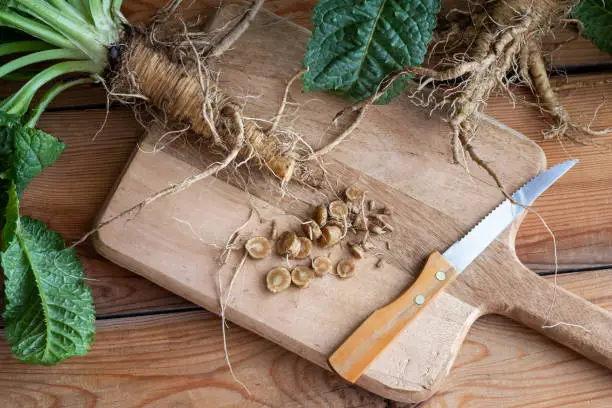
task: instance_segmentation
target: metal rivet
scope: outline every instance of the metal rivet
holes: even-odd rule
[[[420,305],[424,304],[425,300],[425,297],[422,295],[416,295],[414,299],[415,304]]]
[[[440,271],[435,274],[435,278],[439,281],[444,281],[446,279],[446,275],[445,272],[441,271]]]

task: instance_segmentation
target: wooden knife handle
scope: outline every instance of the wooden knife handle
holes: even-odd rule
[[[537,275],[521,265],[504,276],[513,281],[507,281],[503,295],[504,303],[499,313],[507,316],[528,326],[550,338],[574,350],[595,362],[612,369],[612,313],[560,287],[555,287],[554,283]]]
[[[429,257],[423,270],[413,285],[395,300],[389,304],[377,310],[360,325],[329,358],[329,363],[336,372],[349,382],[354,383],[374,360],[415,317],[448,285],[455,280],[457,275],[455,270],[440,253],[434,252]]]

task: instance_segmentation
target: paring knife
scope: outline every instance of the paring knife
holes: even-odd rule
[[[376,358],[413,319],[487,248],[514,220],[546,190],[579,161],[570,160],[553,167],[537,176],[513,193],[512,197],[518,205],[506,199],[476,225],[471,231],[441,254],[436,251],[429,256],[422,272],[412,286],[391,303],[375,311],[359,326],[329,358],[329,362],[334,370],[347,381],[354,383]]]

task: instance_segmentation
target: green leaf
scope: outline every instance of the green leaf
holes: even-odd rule
[[[45,168],[54,163],[65,148],[65,144],[61,142],[56,138],[38,129],[22,126],[18,121],[17,117],[0,112],[0,173],[4,173],[4,178],[8,178],[14,181],[17,189],[18,196],[21,197],[28,183],[39,174]]]
[[[65,144],[61,142],[56,138],[38,129],[23,127],[17,127],[14,133],[13,169],[14,173],[13,176],[19,196],[23,193],[27,184],[41,172],[45,168],[54,163],[65,148]]]
[[[314,30],[308,45],[304,63],[309,69],[303,76],[304,91],[328,90],[354,101],[363,99],[373,94],[385,76],[409,66],[416,66],[422,63],[436,23],[436,16],[440,7],[439,0],[321,0],[315,8],[313,18]],[[397,87],[393,93],[397,94]]]
[[[65,249],[63,240],[58,234],[48,229],[43,222],[26,217],[18,217],[15,223],[15,229],[12,240],[2,255],[1,260],[5,275],[6,310],[4,314],[6,339],[11,343],[11,350],[18,359],[27,363],[46,365],[56,364],[72,356],[86,354],[94,338],[95,324],[95,315],[91,291],[84,283],[82,266],[73,249]],[[11,201],[18,199],[13,187]]]
[[[14,237],[17,226],[17,222],[19,218],[19,199],[13,182],[7,180],[6,198],[4,216],[5,222],[2,227],[2,250],[3,252],[8,248]]]
[[[612,53],[612,1],[606,0],[583,0],[573,9],[573,15],[583,23],[584,29],[584,34],[593,41],[593,43],[605,52]]]

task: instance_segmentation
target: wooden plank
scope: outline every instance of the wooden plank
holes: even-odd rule
[[[562,349],[534,332],[511,321],[497,316],[487,316],[475,324],[442,391],[423,405],[428,408],[456,406],[483,407],[527,407],[608,407],[612,405],[612,372],[583,359],[567,349]],[[558,276],[558,284],[607,309],[612,310],[612,270],[595,271],[563,275]]]
[[[288,407],[308,406],[385,407],[383,400],[357,387],[349,386],[338,377],[247,331],[234,326],[229,327],[227,340],[235,373],[239,379],[246,382],[250,394],[234,381],[226,368],[223,350],[220,321],[209,312],[197,312],[99,321],[96,342],[87,357],[70,359],[57,367],[40,367],[26,366],[12,359],[5,341],[0,339],[0,392],[3,406],[15,407],[36,401],[39,406],[67,406],[128,407],[151,406],[158,407],[199,405],[214,406],[255,406]]]
[[[246,265],[240,279],[244,287],[225,310],[229,319],[320,365],[369,313],[398,296],[398,289],[412,284],[430,250],[445,248],[499,202],[501,193],[483,179],[482,169],[473,169],[471,175],[448,163],[448,129],[438,116],[415,108],[405,97],[393,103],[370,111],[350,140],[326,157],[327,183],[341,187],[356,182],[373,197],[396,208],[392,240],[396,249],[388,255],[393,260],[383,273],[375,273],[372,260],[360,262],[361,273],[345,283],[329,278],[307,289],[309,302],[299,302],[296,290],[270,297],[261,281],[266,272],[283,261],[274,257]],[[510,316],[602,364],[612,368],[611,332],[612,315],[580,298],[554,288],[515,262],[512,233],[509,247],[495,241],[457,281],[418,316],[370,367],[363,366],[347,378],[353,379],[365,369],[357,384],[382,396],[405,401],[420,401],[436,391],[438,383],[450,368],[459,347],[476,316],[492,312]],[[321,188],[314,193],[291,183],[284,199],[268,190],[269,184],[259,183],[256,175],[249,173],[249,195],[222,182],[208,181],[147,206],[126,225],[120,221],[106,227],[97,237],[96,248],[109,258],[212,311],[218,310],[220,283],[227,289],[237,258],[221,268],[215,260],[218,249],[203,246],[199,237],[175,219],[179,217],[206,234],[206,242],[216,243],[231,235],[234,228],[243,223],[252,207],[265,220],[276,220],[281,230],[297,227],[286,213],[304,219],[313,205],[337,193]],[[280,95],[287,79],[298,69],[308,34],[301,28],[262,11],[247,32],[220,63],[220,86],[232,94],[245,91],[255,95]],[[155,154],[137,152],[101,218],[108,219],[162,188],[207,168],[210,158],[195,154],[192,146],[183,143]],[[511,191],[543,168],[543,152],[522,136],[482,119],[475,148],[494,165]],[[291,121],[292,129],[316,149],[331,120],[330,112],[340,111],[338,98],[325,94],[305,95],[291,88],[288,99],[301,107],[300,116]],[[267,118],[276,114],[277,104],[268,97],[251,99],[245,108],[248,117]],[[550,330],[541,328],[548,321],[571,321],[582,318],[589,321],[589,334],[562,326]],[[150,151],[161,134],[152,132],[142,147]],[[246,236],[262,234],[264,225],[243,230]],[[331,260],[343,257],[341,248],[332,248]],[[545,308],[556,298],[559,305],[548,315]],[[287,321],[283,311],[293,309],[295,318]],[[403,359],[410,359],[410,365],[397,364]],[[133,71],[138,77],[142,72],[134,65]],[[199,90],[190,99],[197,101]]]
[[[296,407],[300,406],[391,407],[408,406],[388,402],[347,384],[334,375],[251,333],[232,325],[227,331],[228,347],[235,374],[250,389],[250,396],[232,379],[225,364],[219,320],[206,311],[99,321],[96,342],[88,356],[69,360],[56,367],[25,366],[11,359],[6,342],[0,339],[0,394],[8,407],[22,406],[35,401],[41,406],[80,406],[156,406],[189,405],[206,403],[210,406],[255,406]],[[501,317],[489,316],[478,321],[471,331],[443,391],[421,406],[427,408],[457,406],[496,407],[583,407],[590,401],[589,407],[601,408],[612,406],[611,372],[583,359],[532,331]],[[560,285],[612,311],[612,270],[561,275],[557,278]]]
[[[110,111],[106,125],[94,141],[91,137],[99,130],[105,120],[105,110],[53,112],[45,114],[40,123],[41,128],[59,137],[67,144],[67,148],[56,163],[37,177],[27,189],[22,201],[22,214],[41,219],[70,242],[79,238],[92,227],[94,219],[125,165],[142,133],[142,127],[135,121],[132,110],[124,109]],[[94,251],[90,244],[79,247],[79,254],[84,264],[95,299],[97,315],[121,314],[177,308],[194,307],[190,303],[138,276],[109,262]]]
[[[519,101],[526,98],[530,103],[533,99],[522,90],[517,90],[517,104],[513,110],[506,95],[497,95],[489,100],[487,112],[509,126],[540,142],[550,164],[571,158],[580,158],[581,162],[574,170],[560,180],[536,202],[535,208],[548,224],[557,237],[559,266],[568,269],[588,266],[612,264],[612,206],[612,192],[609,187],[612,183],[612,168],[609,158],[612,147],[612,134],[594,139],[586,139],[584,144],[580,144],[555,140],[543,141],[542,132],[549,129],[546,116],[542,116],[537,109]],[[612,73],[602,75],[574,76],[568,79],[558,77],[554,82],[555,86],[580,86],[576,88],[560,91],[560,99],[569,112],[579,123],[588,124],[601,103],[602,104],[592,125],[593,129],[601,129],[612,125],[612,104],[605,99],[612,91]],[[535,214],[529,214],[519,229],[516,246],[520,259],[534,269],[551,271],[554,264],[553,240]]]
[[[559,47],[557,45],[575,36],[576,28],[569,24],[563,29],[558,30],[544,40],[544,49],[552,52],[547,58],[553,66],[557,67],[583,65],[595,65],[605,62],[612,62],[612,56],[600,50],[592,44],[590,40],[581,38]],[[294,22],[308,29],[312,29],[311,16],[317,0],[267,0],[264,5],[265,9]],[[167,0],[129,0],[124,3],[123,12],[130,21],[146,21],[153,16],[157,9],[165,4]],[[216,7],[220,2],[212,0],[202,0],[189,10],[188,15],[196,15],[205,11],[210,7]],[[453,8],[465,9],[466,0],[443,0],[442,5],[442,13],[446,13]],[[241,0],[225,0],[222,4],[240,4],[246,6],[251,3]]]
[[[63,92],[54,99],[49,106],[47,112],[58,110],[74,109],[105,106],[107,103],[106,92],[102,86],[94,84],[87,84],[73,87]],[[0,80],[0,98],[3,98],[19,90],[23,83],[12,81],[6,81]],[[46,86],[39,92],[43,92],[50,87]]]

